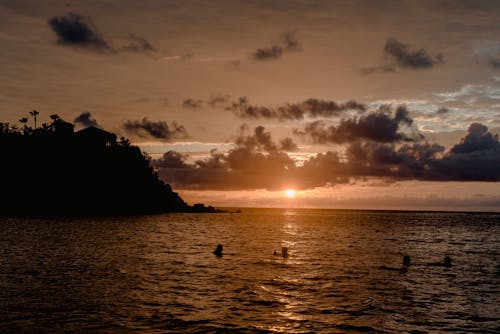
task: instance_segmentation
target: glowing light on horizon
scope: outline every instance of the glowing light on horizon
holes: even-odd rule
[[[296,191],[293,189],[286,189],[284,192],[285,196],[288,198],[295,198],[296,194]]]

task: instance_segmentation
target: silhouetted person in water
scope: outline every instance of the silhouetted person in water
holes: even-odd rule
[[[445,256],[444,261],[442,262],[434,262],[427,265],[438,266],[442,266],[448,268],[450,268],[452,265],[452,260],[450,256]]]
[[[288,248],[286,247],[282,247],[282,249],[281,256],[284,257],[288,257]]]
[[[403,256],[402,267],[398,268],[395,267],[381,266],[380,269],[398,271],[404,273],[405,273],[409,270],[408,269],[411,264],[411,258],[409,255],[405,255]]]
[[[220,244],[218,244],[216,248],[213,252],[216,256],[221,257],[222,255],[223,246]]]
[[[281,256],[285,258],[288,257],[288,248],[286,247],[282,247],[282,249],[281,253],[279,253],[276,251],[274,251],[274,255],[277,256]]]

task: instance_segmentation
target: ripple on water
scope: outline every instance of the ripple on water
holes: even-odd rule
[[[4,220],[0,225],[0,333],[45,332],[258,333],[337,333],[354,332],[379,333],[471,332],[488,333],[500,332],[498,315],[500,276],[500,222],[499,215],[464,215],[449,213],[389,213],[316,210],[269,210],[246,210],[243,214],[187,215],[163,215],[134,218],[74,219],[68,221],[24,220]],[[450,268],[425,265],[439,260],[450,253],[454,265]],[[272,250],[289,246],[289,258],[274,257]],[[401,257],[410,253],[413,265],[401,272]],[[212,255],[213,249],[221,241],[226,252],[221,259]]]

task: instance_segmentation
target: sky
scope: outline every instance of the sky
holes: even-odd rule
[[[129,139],[149,155],[158,175],[191,204],[199,202],[216,206],[287,207],[374,209],[500,211],[500,44],[500,2],[483,0],[277,1],[260,0],[238,1],[218,0],[208,1],[126,0],[76,1],[0,0],[0,121],[14,123],[36,109],[41,123],[54,113],[82,128],[95,125]],[[284,195],[286,188],[297,190],[294,199]]]

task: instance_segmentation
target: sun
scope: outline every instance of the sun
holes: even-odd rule
[[[285,197],[290,198],[295,198],[296,192],[294,189],[287,189],[284,191]]]

